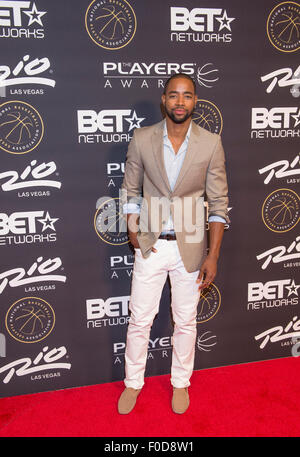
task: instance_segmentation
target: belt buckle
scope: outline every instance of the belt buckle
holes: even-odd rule
[[[169,241],[173,239],[173,235],[169,234],[167,234],[166,237],[167,241]]]

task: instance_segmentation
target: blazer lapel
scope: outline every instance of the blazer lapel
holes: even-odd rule
[[[192,165],[194,158],[197,153],[199,149],[199,134],[194,123],[192,120],[192,125],[188,146],[184,160],[179,174],[174,188],[173,192],[175,192],[179,186],[187,172]]]
[[[162,180],[166,186],[169,193],[171,192],[171,191],[168,178],[165,167],[164,160],[164,155],[163,132],[163,120],[157,127],[152,136],[152,144],[155,163],[161,176]]]

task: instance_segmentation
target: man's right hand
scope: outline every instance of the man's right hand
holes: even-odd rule
[[[131,214],[127,214],[127,219],[128,233],[130,241],[130,242],[135,249],[140,249],[139,243],[137,237],[138,230],[139,226],[139,214],[135,213],[129,213]],[[158,252],[156,251],[158,250],[153,247],[152,248],[152,252]]]
[[[130,242],[135,249],[140,248],[139,243],[137,238],[137,234],[133,233],[134,232],[129,232],[129,236]]]

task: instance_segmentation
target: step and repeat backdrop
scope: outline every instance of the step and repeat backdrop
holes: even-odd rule
[[[230,196],[230,225],[226,227],[217,277],[212,285],[202,293],[198,308],[195,370],[298,355],[300,324],[299,298],[300,288],[299,182],[300,90],[300,4],[295,2],[222,0],[51,0],[0,0],[0,359],[0,393],[1,397],[123,380],[124,374],[124,357],[131,279],[134,256],[126,234],[120,229],[119,196],[128,144],[135,130],[162,120],[160,100],[166,78],[177,72],[187,73],[196,80],[198,100],[193,117],[195,122],[212,132],[221,134],[226,155]],[[154,320],[149,345],[146,376],[170,373],[173,328],[170,307],[170,287],[168,281],[163,291],[159,315]],[[115,217],[109,217],[113,208],[117,209]]]

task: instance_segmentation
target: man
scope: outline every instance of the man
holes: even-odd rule
[[[175,74],[167,81],[161,100],[166,113],[166,119],[152,126],[136,129],[128,149],[124,180],[122,185],[123,213],[127,215],[129,239],[135,250],[135,259],[132,278],[132,287],[129,308],[131,312],[128,329],[125,357],[125,388],[118,402],[119,414],[127,414],[133,409],[144,382],[144,375],[150,331],[154,318],[158,311],[162,290],[169,273],[171,284],[172,300],[171,304],[174,324],[171,382],[173,387],[172,408],[175,413],[183,414],[189,406],[188,388],[194,365],[197,308],[201,289],[207,287],[213,280],[217,271],[217,264],[225,223],[229,221],[227,213],[228,203],[224,153],[220,137],[196,125],[192,120],[192,115],[197,99],[194,82],[187,74]],[[207,256],[203,196],[206,192],[209,210],[209,226],[210,240],[209,252]]]

